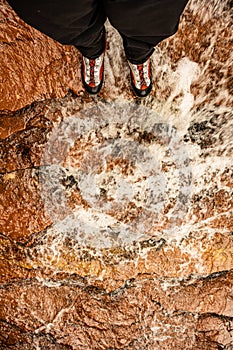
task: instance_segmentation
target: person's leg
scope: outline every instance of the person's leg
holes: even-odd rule
[[[105,43],[105,38],[104,23],[106,19],[106,16],[103,9],[99,4],[99,0],[58,0],[54,1],[50,0],[42,0],[38,1],[26,0],[9,0],[9,3],[19,16],[27,23],[54,39],[63,44],[72,45],[76,46],[81,52],[85,56],[89,58],[96,58],[104,51]]]
[[[135,0],[103,0],[104,2],[105,10],[110,22],[118,31],[122,37],[125,51],[128,60],[132,63],[139,64],[145,62],[148,58],[153,53],[153,49],[158,43],[172,35],[177,31],[180,17],[188,1],[188,0]]]
[[[131,37],[127,37],[122,34],[121,35],[123,42],[124,50],[126,54],[127,59],[133,64],[141,64],[147,61],[154,51],[154,48],[158,43],[167,38],[167,36],[163,36],[153,37],[153,44],[149,43],[150,39],[150,38],[143,37],[140,41],[139,38],[135,39]]]
[[[99,30],[92,33],[85,32],[84,34],[79,36],[73,44],[82,54],[84,56],[88,58],[89,59],[95,59],[97,58],[104,52],[106,44],[106,36],[105,27],[104,27]]]
[[[144,97],[148,95],[152,88],[152,75],[150,59],[156,45],[163,40],[172,35],[177,31],[180,16],[188,0],[114,0],[103,0],[106,13],[111,23],[119,32],[123,40],[123,44],[126,56],[129,62],[131,79],[131,84],[134,92],[137,96]]]
[[[104,24],[106,17],[103,7],[99,0],[45,0],[36,1],[28,0],[9,0],[9,3],[22,19],[29,24],[62,44],[73,45],[82,53],[82,68],[81,73],[83,85],[87,92],[94,94],[99,92],[103,83],[104,56],[105,44],[105,31]]]

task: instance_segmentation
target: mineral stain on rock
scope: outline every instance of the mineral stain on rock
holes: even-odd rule
[[[2,0],[0,4],[0,49],[2,53],[0,69],[0,242],[1,269],[0,300],[0,349],[143,350],[233,349],[233,218],[232,115],[231,48],[232,5],[230,1],[190,1],[183,15],[178,34],[158,45],[152,58],[154,69],[154,85],[151,96],[141,102],[133,98],[129,86],[129,74],[119,37],[112,27],[107,26],[108,42],[105,85],[99,97],[92,98],[83,93],[79,73],[79,54],[73,47],[63,47],[27,25],[18,18],[6,2]],[[118,64],[112,65],[113,56]]]

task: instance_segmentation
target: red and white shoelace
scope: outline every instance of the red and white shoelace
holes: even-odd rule
[[[134,84],[137,89],[142,90],[148,88],[151,82],[151,66],[150,59],[148,59],[145,63],[141,64],[133,64],[129,62],[130,67],[133,78]]]
[[[84,73],[84,77],[85,83],[91,87],[94,87],[99,85],[102,79],[103,73],[103,67],[104,53],[97,58],[95,59],[89,59],[85,57],[83,57]]]

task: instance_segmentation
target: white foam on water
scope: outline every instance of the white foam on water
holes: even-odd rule
[[[186,128],[190,121],[190,115],[189,113],[194,103],[194,96],[191,94],[190,89],[192,83],[197,80],[200,74],[200,70],[199,66],[196,62],[190,61],[188,57],[184,57],[179,60],[176,71],[172,73],[172,81],[174,85],[172,92],[168,99],[165,103],[164,108],[161,114],[166,114],[165,110],[168,104],[172,104],[172,102],[176,96],[177,96],[181,93],[183,95],[181,101],[179,101],[179,107],[180,111],[179,113],[180,115],[178,119],[183,125],[182,126]],[[174,124],[180,129],[181,125]]]
[[[107,247],[117,244],[129,244],[141,237],[145,237],[150,228],[146,218],[146,212],[151,211],[152,226],[154,220],[162,214],[165,203],[169,198],[176,202],[173,212],[167,215],[181,218],[188,211],[183,204],[179,202],[179,193],[186,197],[187,202],[191,191],[191,168],[187,165],[189,158],[185,145],[179,137],[176,128],[172,125],[167,123],[153,111],[143,106],[138,106],[123,100],[88,108],[82,111],[82,119],[78,115],[67,118],[54,129],[49,139],[42,163],[48,165],[40,168],[41,192],[47,213],[55,223],[52,229],[62,233],[75,227],[77,236],[80,244],[86,244],[100,248]],[[66,177],[72,175],[77,181],[80,193],[89,205],[89,209],[84,209],[76,206],[74,211],[69,208],[64,190],[63,182]],[[108,211],[114,210],[114,205],[120,205],[123,211],[128,202],[143,210],[131,223],[133,224],[120,222],[109,215]],[[66,156],[80,137],[92,142],[91,153],[86,152],[81,165],[76,168],[71,158]],[[109,157],[115,159],[122,158],[134,164],[133,173],[122,175],[120,168],[114,167],[111,171],[106,169],[106,161]],[[140,134],[150,135],[155,141],[143,144],[137,140]],[[113,201],[103,201],[100,196],[102,186]],[[174,165],[169,167],[166,172],[162,171],[162,162],[167,162]],[[97,135],[101,133],[102,129],[106,139],[100,144]],[[64,220],[59,220],[60,211],[66,216]],[[51,162],[56,165],[49,166]],[[114,238],[110,236],[111,230]],[[58,152],[61,148],[62,152]]]

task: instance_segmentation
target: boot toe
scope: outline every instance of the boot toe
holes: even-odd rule
[[[102,87],[103,83],[103,78],[102,76],[102,80],[99,85],[95,86],[93,86],[93,87],[87,84],[83,78],[82,76],[82,82],[85,89],[88,93],[94,95],[99,93]]]
[[[133,91],[137,97],[144,97],[148,96],[152,89],[152,82],[146,89],[140,90],[142,89],[137,89],[133,83],[132,81],[132,87]]]
[[[99,93],[101,89],[102,85],[102,81],[99,85],[92,87],[90,86],[84,82],[83,83],[84,87],[86,91],[90,94],[93,94],[94,95]]]

